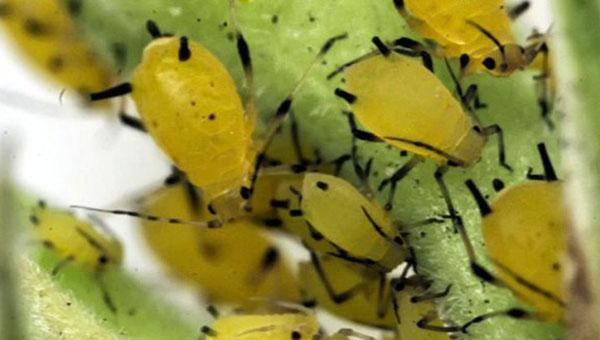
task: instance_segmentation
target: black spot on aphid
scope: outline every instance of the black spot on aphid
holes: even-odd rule
[[[26,32],[30,34],[35,36],[39,36],[47,34],[48,32],[46,25],[34,18],[26,18],[24,24],[24,28]]]
[[[47,66],[50,71],[54,73],[58,73],[59,72],[64,68],[64,63],[65,65],[64,59],[60,56],[52,56],[48,61]]]
[[[316,186],[320,189],[324,191],[328,190],[329,185],[326,183],[321,181],[317,181]]]
[[[212,121],[216,119],[216,115],[215,113],[211,113],[210,115],[209,113],[208,119]]]
[[[201,18],[197,17],[199,18],[196,18],[196,22],[200,23],[201,22]]]
[[[67,5],[67,9],[70,14],[74,16],[78,16],[81,12],[82,5],[81,0],[68,0],[66,4]]]
[[[291,335],[291,339],[298,340],[296,339],[301,339],[302,336],[300,332],[296,331],[292,331]]]
[[[277,24],[279,19],[277,15],[273,15],[271,19],[271,23],[273,24]]]
[[[561,265],[558,263],[553,263],[552,268],[555,271],[559,271],[561,269]]]
[[[191,51],[189,48],[188,39],[185,35],[180,38],[180,43],[179,47],[178,56],[179,61],[184,62],[190,59],[191,55]]]
[[[196,102],[195,101],[191,101],[190,104],[192,106],[196,106]]]
[[[73,304],[70,302],[66,302],[66,306],[70,306]]]
[[[309,14],[309,22],[311,22],[311,23],[316,21],[316,17],[315,17],[311,14]]]
[[[496,63],[494,59],[490,57],[488,57],[484,59],[482,63],[488,70],[494,70],[496,66]]]

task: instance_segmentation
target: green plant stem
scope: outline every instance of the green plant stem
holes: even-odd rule
[[[600,168],[600,70],[600,2],[594,1],[572,0],[574,1],[555,1],[556,25],[554,36],[554,47],[560,98],[565,118],[564,126],[565,148],[563,152],[565,156],[564,168],[568,179],[566,187],[567,203],[571,212],[569,254],[571,267],[569,271],[572,275],[567,278],[569,297],[569,318],[572,332],[568,335],[573,339],[596,339],[600,337],[600,306],[598,299],[600,291],[600,203],[600,178],[597,173]]]

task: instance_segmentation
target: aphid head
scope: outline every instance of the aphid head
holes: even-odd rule
[[[508,44],[503,46],[502,50],[498,49],[487,55],[482,61],[483,67],[495,76],[508,76],[516,70],[523,68],[527,63],[524,50],[519,44]]]

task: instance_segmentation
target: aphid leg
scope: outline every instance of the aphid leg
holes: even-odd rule
[[[345,338],[349,337],[354,338],[365,340],[375,340],[376,338],[366,335],[352,329],[348,328],[340,328],[336,333],[332,334],[332,337],[337,338],[336,335],[339,335],[344,337]]]
[[[89,99],[92,101],[96,101],[108,99],[123,96],[132,92],[133,89],[131,83],[125,82],[127,83],[122,83],[111,88],[101,91],[89,94]]]
[[[125,97],[121,97],[119,105],[119,114],[118,114],[120,122],[125,126],[131,128],[140,132],[146,133],[147,131],[142,120],[136,117],[126,114],[126,104],[127,102]]]
[[[373,134],[367,131],[359,129],[357,127],[353,113],[349,111],[344,111],[348,118],[349,124],[351,128],[351,132],[353,137],[359,140],[371,142],[383,142],[384,140]],[[344,90],[336,89],[336,95],[338,92],[338,90],[342,91]]]
[[[550,72],[549,60],[548,56],[549,52],[546,42],[542,42],[541,44],[537,45],[529,57],[532,62],[539,53],[542,53],[543,65],[542,73],[534,77],[537,83],[538,101],[542,117],[550,129],[554,129],[554,123],[549,116],[552,110],[552,104],[554,99],[550,94],[551,81]]]
[[[213,337],[215,337],[218,335],[217,331],[213,329],[208,326],[205,325],[201,327],[200,332],[205,335]]]
[[[267,131],[264,137],[263,142],[259,150],[265,150],[270,144],[275,134],[287,117],[290,111],[294,97],[298,91],[305,82],[314,67],[320,63],[336,42],[347,38],[347,32],[330,38],[322,45],[319,52],[288,95],[279,105],[274,116],[273,116],[268,124]]]
[[[507,9],[507,12],[511,20],[513,21],[517,19],[523,14],[530,8],[530,2],[528,1],[523,1],[515,5],[511,6]]]
[[[207,312],[210,314],[213,319],[218,319],[220,315],[220,314],[217,308],[213,305],[208,305],[206,308]]]
[[[298,123],[296,117],[295,113],[291,110],[289,114],[290,118],[290,134],[292,141],[292,143],[298,164],[302,164],[305,165],[311,163],[304,157],[300,140]]]
[[[444,297],[448,295],[453,284],[449,284],[443,291],[439,292],[430,292],[419,295],[414,296],[410,298],[411,303],[417,303],[425,301],[433,300]]]
[[[345,291],[341,292],[336,292],[328,278],[322,266],[317,254],[310,250],[311,261],[314,267],[330,298],[334,303],[339,304],[343,303],[354,296],[357,292],[364,288],[364,283],[360,283],[352,287]]]
[[[414,154],[409,161],[404,164],[390,177],[383,180],[379,185],[378,190],[381,191],[389,184],[391,185],[388,195],[388,199],[383,209],[390,211],[393,207],[393,201],[395,194],[398,182],[402,180],[413,168],[421,162],[422,158]]]
[[[190,210],[193,212],[194,216],[199,216],[201,212],[202,202],[200,193],[196,187],[188,180],[184,172],[180,170],[175,166],[171,166],[171,172],[164,181],[164,186],[172,186],[177,185],[181,183],[185,186],[186,193],[186,197],[189,205]]]
[[[460,332],[467,334],[468,332],[468,328],[477,323],[479,323],[491,318],[499,316],[505,316],[510,317],[516,319],[540,319],[540,317],[532,313],[520,308],[512,308],[506,310],[490,312],[485,314],[480,315],[470,320],[460,327]]]
[[[407,278],[410,268],[416,263],[413,259],[413,263],[408,262],[399,276],[390,280],[390,291],[395,320],[399,324],[401,323],[399,307],[398,299],[397,298],[397,294],[404,289],[407,283]]]
[[[448,170],[449,169],[447,165],[439,166],[433,175],[439,187],[448,210],[449,217],[453,222],[453,227],[455,232],[462,232],[460,231],[465,229],[462,223],[462,218],[458,214],[451,199],[449,191],[444,181],[443,177]]]
[[[433,312],[427,314],[417,322],[417,327],[427,330],[431,331],[447,333],[451,333],[460,332],[463,328],[459,326],[452,326],[434,325],[430,323],[435,322],[438,318],[435,312],[431,311]]]
[[[398,47],[393,49],[393,51],[400,54],[414,57],[418,56],[421,57],[423,65],[433,73],[434,73],[433,62],[431,55],[429,51],[424,45],[417,41],[407,37],[401,37],[393,42],[393,46]]]
[[[379,318],[383,318],[386,314],[389,301],[384,294],[385,293],[386,281],[386,277],[385,273],[381,272],[379,273],[378,274],[379,278],[378,285],[378,297],[377,301],[378,301],[377,315]]]
[[[555,171],[544,143],[539,143],[537,146],[543,166],[544,170],[544,174],[532,174],[533,169],[530,167],[528,168],[527,177],[528,179],[535,180],[555,181],[559,179],[558,178]]]
[[[237,0],[229,0],[230,20],[233,28],[237,46],[238,55],[244,72],[245,80],[245,86],[248,92],[246,101],[245,102],[245,111],[248,118],[254,120],[257,114],[255,106],[255,96],[254,73],[249,46],[241,31],[238,19],[237,6]]]
[[[456,93],[461,100],[463,107],[470,113],[472,118],[480,125],[480,119],[474,114],[473,109],[479,109],[487,107],[487,105],[481,102],[479,97],[478,88],[476,84],[472,84],[468,86],[466,93],[463,89],[461,84],[451,66],[446,58],[444,58],[445,64],[453,82],[455,86]],[[471,102],[473,102],[473,107],[471,107]]]
[[[153,222],[157,222],[173,224],[185,225],[189,225],[204,228],[218,228],[222,226],[222,222],[218,219],[214,219],[206,221],[197,221],[185,220],[178,218],[157,216],[153,215],[145,214],[136,211],[124,210],[114,210],[97,208],[77,205],[71,205],[70,208],[79,209],[109,214],[118,215],[122,215],[142,219]]]
[[[96,269],[95,277],[97,281],[102,294],[102,297],[103,301],[107,307],[113,314],[117,314],[117,309],[115,304],[109,292],[105,282],[104,281],[104,272],[100,267],[97,271]]]
[[[58,262],[53,268],[51,272],[52,275],[54,276],[58,274],[65,266],[69,264],[75,260],[75,256],[73,255],[68,255],[63,259]]]
[[[418,227],[432,224],[436,224],[445,223],[447,219],[436,217],[430,217],[432,218],[427,218],[423,220],[408,223],[404,222],[401,225],[402,229],[410,229]]]
[[[495,124],[483,128],[481,132],[484,136],[488,137],[496,134],[498,137],[499,165],[511,172],[513,171],[512,167],[506,162],[505,149],[504,137],[502,128],[499,125]]]
[[[125,112],[120,110],[119,115],[119,119],[122,124],[137,131],[146,133],[147,131],[143,122],[139,118],[129,115]]]
[[[175,166],[171,166],[171,173],[165,178],[164,183],[165,186],[173,186],[181,183],[184,179],[184,174]]]
[[[371,167],[373,159],[372,158],[366,163],[364,167],[359,163],[358,157],[357,134],[362,133],[367,133],[358,130],[355,120],[354,115],[350,112],[346,112],[350,128],[352,132],[352,143],[351,158],[355,173],[361,182],[362,187],[367,193],[373,196],[373,194],[370,189],[370,186],[368,182],[368,178],[370,174]]]

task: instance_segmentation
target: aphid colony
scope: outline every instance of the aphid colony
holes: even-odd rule
[[[107,82],[95,80],[93,71],[79,80],[62,80],[69,86],[89,89],[91,101],[105,100],[131,93],[141,119],[120,112],[124,124],[148,133],[170,159],[174,170],[164,186],[143,200],[140,211],[86,209],[141,218],[144,238],[173,273],[201,288],[212,304],[228,303],[244,308],[245,314],[221,316],[211,307],[215,322],[200,329],[207,338],[337,339],[370,337],[345,328],[327,337],[322,331],[312,308],[318,306],[349,320],[386,330],[402,339],[445,339],[455,333],[468,333],[471,328],[493,317],[563,321],[565,300],[561,284],[565,221],[560,184],[544,144],[538,145],[544,171],[543,175],[528,173],[526,183],[506,187],[495,181],[498,194],[489,204],[472,179],[465,182],[481,212],[483,236],[495,270],[488,270],[480,262],[443,176],[454,167],[469,168],[480,160],[489,137],[498,136],[500,172],[513,172],[505,157],[503,131],[499,125],[483,126],[476,113],[483,107],[475,83],[463,90],[460,80],[472,72],[486,71],[502,77],[533,63],[539,52],[547,56],[548,48],[542,36],[525,48],[514,43],[508,18],[518,16],[526,4],[507,12],[500,1],[453,1],[442,6],[432,1],[392,1],[414,31],[435,43],[434,50],[406,37],[387,43],[374,36],[372,52],[341,65],[330,73],[329,80],[343,74],[346,83],[331,93],[343,100],[352,148],[334,160],[271,165],[266,155],[273,138],[289,116],[298,90],[314,67],[322,62],[331,48],[341,48],[348,33],[340,32],[326,41],[290,93],[282,99],[266,130],[260,134],[255,130],[258,111],[254,102],[254,74],[251,50],[238,23],[235,0],[230,0],[230,21],[250,98],[243,102],[228,71],[207,48],[187,37],[163,33],[153,20],[146,23],[152,39],[130,81],[93,93]],[[434,302],[447,296],[453,285],[435,291],[432,279],[419,271],[419,261],[405,235],[413,225],[392,219],[388,211],[403,201],[395,196],[397,184],[418,164],[430,160],[439,164],[434,176],[449,211],[414,224],[434,227],[448,219],[463,241],[472,272],[483,282],[509,288],[533,309],[514,308],[489,312],[467,320],[452,320],[439,313]],[[31,215],[33,237],[61,257],[54,273],[67,264],[80,265],[96,275],[106,306],[115,314],[121,311],[102,282],[102,273],[122,260],[120,244],[88,223],[39,203]],[[386,144],[412,154],[412,158],[372,190],[368,183],[372,159],[362,165],[357,154],[358,140]],[[0,2],[0,13],[22,47],[33,43],[35,37],[23,36],[14,20],[24,22],[30,34],[66,27],[24,18],[25,1]],[[302,242],[310,260],[300,263],[296,274],[287,256],[271,238],[275,230]],[[461,77],[454,76],[451,61],[445,60],[457,97],[435,76],[433,59],[438,55],[459,61]],[[342,167],[351,167],[362,183],[360,190],[337,175]],[[390,187],[383,206],[374,197],[374,192]],[[538,100],[546,120],[550,105],[546,95]],[[50,55],[62,46],[36,47]],[[545,84],[549,75],[547,60],[540,80]],[[394,268],[403,268],[399,275],[392,275]],[[64,60],[77,60],[76,53]]]

